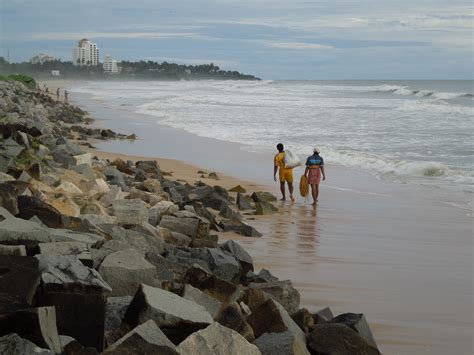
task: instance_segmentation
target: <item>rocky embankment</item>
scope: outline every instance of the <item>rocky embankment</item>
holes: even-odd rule
[[[228,191],[221,187],[197,183],[193,185],[173,180],[153,161],[102,160],[84,151],[88,139],[128,138],[108,130],[89,128],[87,114],[75,106],[55,102],[47,96],[15,82],[0,82],[0,322],[0,354],[58,353],[78,354],[379,354],[376,344],[363,314],[347,313],[334,317],[329,308],[315,312],[300,307],[300,295],[289,280],[280,280],[265,269],[255,272],[251,256],[238,244],[232,240],[219,244],[216,233],[230,231],[250,237],[260,237],[260,233],[244,221],[242,214],[266,214],[274,211],[273,196],[267,193],[255,193],[250,196],[238,188]]]

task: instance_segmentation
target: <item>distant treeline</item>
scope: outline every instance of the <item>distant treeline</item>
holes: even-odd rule
[[[240,73],[237,71],[230,71],[222,70],[214,64],[188,65],[164,62],[160,63],[151,61],[140,61],[136,62],[124,61],[118,63],[122,72],[115,74],[104,73],[102,65],[94,66],[74,66],[72,62],[57,60],[34,64],[28,62],[16,63],[10,63],[0,56],[0,74],[6,75],[20,73],[31,75],[35,77],[51,77],[51,71],[56,70],[60,71],[60,78],[69,79],[125,79],[152,79],[156,80],[207,79],[257,80],[261,80],[254,76]]]

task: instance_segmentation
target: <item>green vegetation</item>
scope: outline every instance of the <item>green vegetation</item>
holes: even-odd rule
[[[96,66],[85,66],[83,67],[75,66],[70,62],[64,62],[59,60],[47,62],[40,64],[32,64],[28,62],[18,63],[8,63],[4,58],[0,57],[0,73],[7,74],[23,73],[41,78],[50,78],[52,69],[60,71],[60,78],[69,79],[76,79],[80,78],[87,79],[114,80],[134,79],[145,80],[188,80],[209,79],[226,80],[224,79],[239,80],[260,80],[254,76],[243,74],[236,71],[224,70],[213,64],[188,65],[164,62],[160,63],[151,61],[139,61],[137,62],[125,61],[118,63],[122,72],[115,74],[108,74],[103,72],[102,65]]]
[[[6,76],[0,75],[0,81],[16,81],[21,82],[31,89],[35,89],[37,86],[36,82],[34,78],[30,76],[19,74],[13,74]]]

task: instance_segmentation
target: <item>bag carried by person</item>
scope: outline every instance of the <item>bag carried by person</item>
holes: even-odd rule
[[[285,167],[288,168],[294,168],[302,165],[302,163],[298,156],[296,154],[289,150],[285,150]]]
[[[300,179],[300,183],[299,187],[300,191],[300,195],[303,197],[307,197],[309,190],[309,184],[306,176],[303,174]]]

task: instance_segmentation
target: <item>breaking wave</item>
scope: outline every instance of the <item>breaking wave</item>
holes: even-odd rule
[[[408,86],[393,85],[387,84],[376,86],[374,90],[375,92],[392,93],[397,95],[408,96],[422,97],[438,99],[443,100],[448,100],[460,98],[472,99],[474,98],[474,94],[470,93],[456,92],[441,92],[429,90],[415,89]]]

